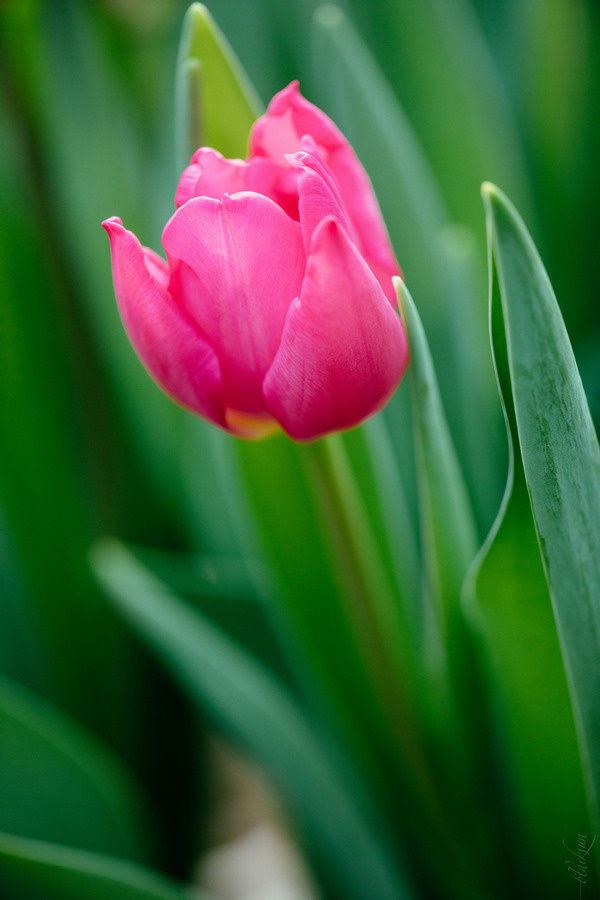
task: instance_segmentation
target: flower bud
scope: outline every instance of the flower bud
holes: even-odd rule
[[[238,436],[257,439],[281,428],[296,441],[307,441],[354,426],[384,406],[407,368],[408,352],[405,330],[397,312],[393,276],[400,274],[369,179],[345,138],[327,116],[301,96],[294,82],[274,97],[267,111],[252,127],[247,160],[227,160],[212,148],[199,148],[183,173],[176,194],[176,211],[162,233],[167,262],[146,247],[114,217],[103,223],[110,237],[115,290],[124,326],[140,358],[157,382],[177,401],[200,416]]]

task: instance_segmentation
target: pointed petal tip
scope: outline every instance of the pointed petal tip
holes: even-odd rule
[[[110,236],[117,230],[123,228],[122,220],[118,217],[112,216],[103,221],[102,221],[101,225]]]
[[[277,96],[299,94],[300,92],[299,85],[300,83],[298,79],[293,79],[287,86],[281,90]]]
[[[289,105],[293,105],[294,99],[301,96],[299,88],[299,82],[297,79],[292,81],[285,87],[277,93],[274,96],[270,102],[267,110],[267,114],[281,114]]]

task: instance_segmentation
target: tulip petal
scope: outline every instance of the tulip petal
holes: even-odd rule
[[[154,252],[142,246],[134,234],[123,227],[120,219],[113,217],[102,223],[110,238],[114,287],[122,320],[131,341],[146,368],[163,389],[184,406],[221,427],[226,427],[225,414],[222,397],[221,376],[218,359],[212,348],[170,296],[167,288],[169,277],[168,265]]]
[[[190,164],[182,174],[175,197],[175,205],[177,209],[193,198],[202,196],[220,200],[224,195],[250,191],[267,196],[275,202],[291,217],[298,220],[298,173],[296,169],[282,166],[265,157],[259,157],[246,160],[226,159],[219,152],[209,148],[201,148],[195,152]]]
[[[328,164],[336,179],[345,203],[345,208],[358,236],[357,245],[361,253],[379,282],[392,307],[397,308],[397,297],[392,278],[402,274],[395,257],[371,182],[348,143],[329,154]]]
[[[326,166],[320,158],[315,146],[314,150],[304,150],[289,157],[291,163],[299,168],[298,184],[299,212],[305,250],[308,256],[312,243],[312,236],[317,227],[325,218],[332,217],[345,227],[353,241],[357,243],[357,237],[352,224],[347,215],[335,181]],[[304,137],[302,144],[306,147],[313,143]]]
[[[282,164],[285,154],[294,153],[301,149],[301,137],[308,134],[317,137],[311,127],[303,130],[297,128],[294,113],[297,99],[303,100],[298,89],[298,81],[293,81],[285,88],[276,94],[270,102],[266,113],[257,119],[251,130],[249,140],[249,150],[250,156],[265,156]]]
[[[175,205],[177,209],[193,197],[204,196],[220,199],[224,193],[234,193],[245,189],[247,162],[237,159],[226,159],[217,151],[204,146],[195,152],[189,165],[184,171],[180,179],[175,196]]]
[[[281,157],[300,150],[302,137],[310,134],[316,143],[320,154],[336,179],[346,209],[358,236],[357,246],[380,282],[393,308],[398,304],[391,277],[401,274],[392,249],[371,182],[349,143],[330,118],[303,97],[298,90],[298,82],[293,82],[272,98],[266,113],[255,122],[251,132],[249,144],[251,155],[264,156],[279,162]]]
[[[327,433],[352,427],[382,407],[400,382],[408,361],[408,349],[404,328],[398,316],[387,301],[379,284],[344,230],[335,219],[328,218],[316,229],[300,296],[291,306],[287,316],[279,350],[265,378],[263,391],[267,408],[292,438],[302,441],[315,439]]]
[[[271,200],[263,196],[245,192],[231,196],[225,195],[221,201],[203,197],[191,199],[174,214],[163,232],[163,242],[171,268],[171,293],[218,353],[223,377],[224,394],[227,407],[246,415],[257,416],[266,415],[262,393],[262,381],[278,349],[288,308],[300,291],[305,262],[300,225],[289,217]]]

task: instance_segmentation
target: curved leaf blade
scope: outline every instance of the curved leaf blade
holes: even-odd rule
[[[157,873],[138,865],[113,858],[44,842],[25,839],[0,832],[0,887],[5,900],[23,900],[33,896],[38,900],[96,900],[209,900],[208,896],[195,889],[181,888]]]
[[[147,810],[137,786],[120,762],[92,737],[57,709],[2,676],[0,685],[0,830],[28,838],[72,845],[87,850],[140,860],[148,858]]]
[[[480,656],[488,683],[488,696],[491,701],[490,727],[497,751],[495,779],[500,779],[506,816],[498,826],[507,830],[505,841],[520,883],[527,886],[530,893],[542,892],[546,897],[563,897],[568,883],[560,841],[576,846],[578,834],[591,834],[575,725],[549,590],[546,582],[518,442],[500,300],[493,280],[490,301],[492,346],[499,390],[504,409],[509,450],[509,469],[504,499],[498,517],[468,580],[464,601],[480,637]],[[591,885],[593,876],[590,872],[586,884]]]
[[[487,184],[482,188],[488,223],[488,237],[497,267],[506,333],[512,393],[523,464],[541,552],[552,601],[575,714],[592,819],[596,832],[600,832],[600,597],[600,449],[570,343],[554,293],[534,245],[520,217],[508,199],[495,186]]]
[[[96,545],[92,565],[114,603],[175,674],[186,691],[236,740],[274,775],[292,803],[322,864],[328,867],[328,877],[337,880],[346,897],[358,900],[372,892],[383,900],[401,900],[410,894],[381,822],[369,805],[357,779],[347,777],[347,760],[340,766],[338,755],[330,756],[322,735],[318,736],[291,696],[276,679],[218,629],[182,603],[132,557],[125,548],[112,540]]]

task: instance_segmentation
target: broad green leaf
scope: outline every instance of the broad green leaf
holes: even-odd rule
[[[100,744],[59,711],[5,678],[0,678],[0,831],[35,839],[67,844],[89,850],[140,860],[148,856],[147,809],[133,780],[120,763]]]
[[[321,865],[346,898],[362,898],[369,894],[394,900],[410,896],[382,825],[369,807],[358,780],[348,776],[347,762],[330,753],[327,737],[317,732],[280,683],[222,632],[176,598],[118,543],[106,542],[95,548],[93,564],[114,603],[172,670],[183,686],[208,714],[272,774],[286,794]]]
[[[180,887],[159,874],[141,866],[112,857],[45,842],[30,840],[0,832],[0,889],[5,900],[87,900],[209,900],[208,896],[195,888]]]
[[[260,101],[235,55],[205,6],[200,3],[192,3],[186,15],[183,26],[177,70],[176,115],[177,153],[178,165],[183,169],[196,149],[201,146],[213,147],[229,158],[245,157],[250,128],[262,110]]]
[[[498,274],[506,334],[511,385],[520,448],[543,564],[554,610],[575,716],[593,826],[600,833],[599,803],[600,785],[600,566],[600,449],[560,310],[545,271],[533,243],[515,209],[498,189],[488,183],[483,190],[491,245]]]
[[[512,850],[512,864],[519,873],[519,882],[546,897],[564,897],[570,881],[560,843],[577,848],[578,834],[591,835],[573,714],[548,586],[546,582],[518,443],[500,301],[495,290],[490,298],[493,348],[499,388],[504,403],[509,444],[509,469],[505,496],[498,518],[469,579],[464,599],[481,635],[483,664],[487,671],[496,753],[496,787],[505,795],[505,817],[501,825],[510,832],[508,845]],[[592,890],[595,883],[591,870],[585,884]]]

